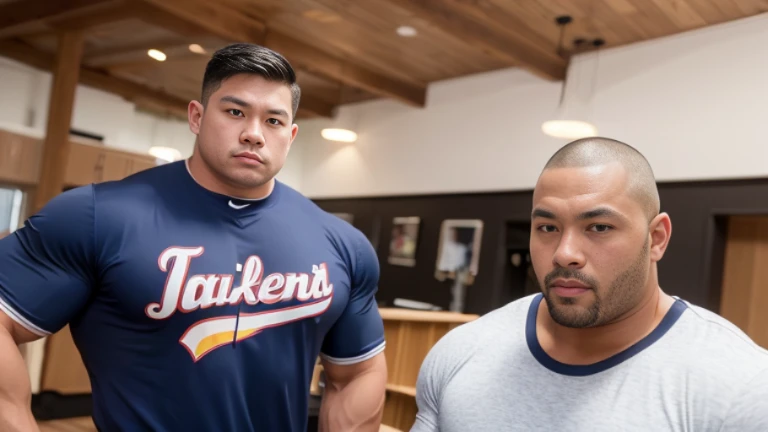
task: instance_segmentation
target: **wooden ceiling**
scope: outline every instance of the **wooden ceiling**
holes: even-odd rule
[[[562,80],[574,38],[605,39],[605,47],[619,46],[747,17],[768,11],[768,0],[363,0],[81,0],[0,0],[0,54],[46,70],[54,67],[59,31],[82,30],[87,33],[79,81],[120,95],[149,110],[185,117],[188,100],[198,98],[203,72],[211,53],[233,41],[244,41],[266,45],[284,54],[297,70],[303,93],[300,116],[331,116],[335,104],[387,97],[415,107],[424,107],[428,83],[504,68],[521,67],[547,80]],[[555,24],[556,16],[571,15],[574,21],[566,28],[566,53],[558,55],[559,28]],[[149,49],[161,49],[168,57],[161,63],[146,56]],[[418,32],[414,37],[400,37],[395,30],[406,24]],[[206,53],[191,53],[189,44],[201,45]]]

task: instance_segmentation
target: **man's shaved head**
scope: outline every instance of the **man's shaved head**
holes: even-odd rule
[[[600,137],[591,137],[574,141],[559,149],[549,160],[545,166],[544,171],[554,168],[591,167],[613,163],[619,163],[626,169],[628,176],[628,192],[636,198],[638,204],[644,209],[649,221],[660,213],[660,201],[655,178],[651,167],[647,160],[639,151],[627,144],[616,140]]]

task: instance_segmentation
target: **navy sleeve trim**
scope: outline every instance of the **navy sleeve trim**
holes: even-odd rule
[[[386,341],[381,342],[381,343],[365,353],[354,357],[342,358],[329,356],[320,352],[320,357],[326,360],[331,363],[341,365],[350,365],[359,363],[372,358],[384,351],[386,346]]]
[[[31,322],[18,312],[1,297],[0,298],[0,310],[2,311],[17,323],[23,327],[27,330],[33,333],[38,336],[44,337],[49,335],[52,333],[39,327]]]

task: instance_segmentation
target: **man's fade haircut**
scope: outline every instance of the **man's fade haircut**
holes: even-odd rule
[[[203,79],[201,104],[206,107],[212,93],[216,91],[224,80],[239,74],[254,74],[262,77],[269,81],[283,83],[290,87],[292,98],[292,114],[295,119],[301,96],[301,91],[296,79],[295,71],[290,64],[281,54],[262,46],[245,43],[234,43],[216,51],[207,65]]]
[[[628,192],[632,194],[644,210],[649,221],[660,213],[660,200],[654,174],[649,162],[637,149],[623,142],[613,139],[601,137],[591,137],[576,140],[565,145],[552,156],[544,167],[544,171],[554,168],[575,167],[591,167],[614,162],[618,162],[626,169],[628,176]]]

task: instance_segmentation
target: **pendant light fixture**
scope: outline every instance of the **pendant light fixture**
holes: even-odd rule
[[[321,136],[327,140],[337,142],[351,143],[357,141],[358,136],[352,127],[348,114],[345,119],[341,112],[342,105],[344,101],[343,95],[344,95],[344,82],[340,82],[340,91],[339,102],[333,111],[333,127],[321,129]]]
[[[561,90],[559,105],[552,118],[541,125],[542,131],[547,135],[557,138],[573,140],[597,135],[597,128],[586,119],[586,107],[578,101],[577,97],[571,96],[567,90],[573,90],[568,85],[579,70],[569,57],[568,66]],[[565,26],[573,20],[570,16],[561,16],[556,19],[557,25],[561,27],[560,39],[558,47],[558,54],[563,56],[563,42]],[[577,39],[574,43],[578,47],[586,42],[582,39]]]

